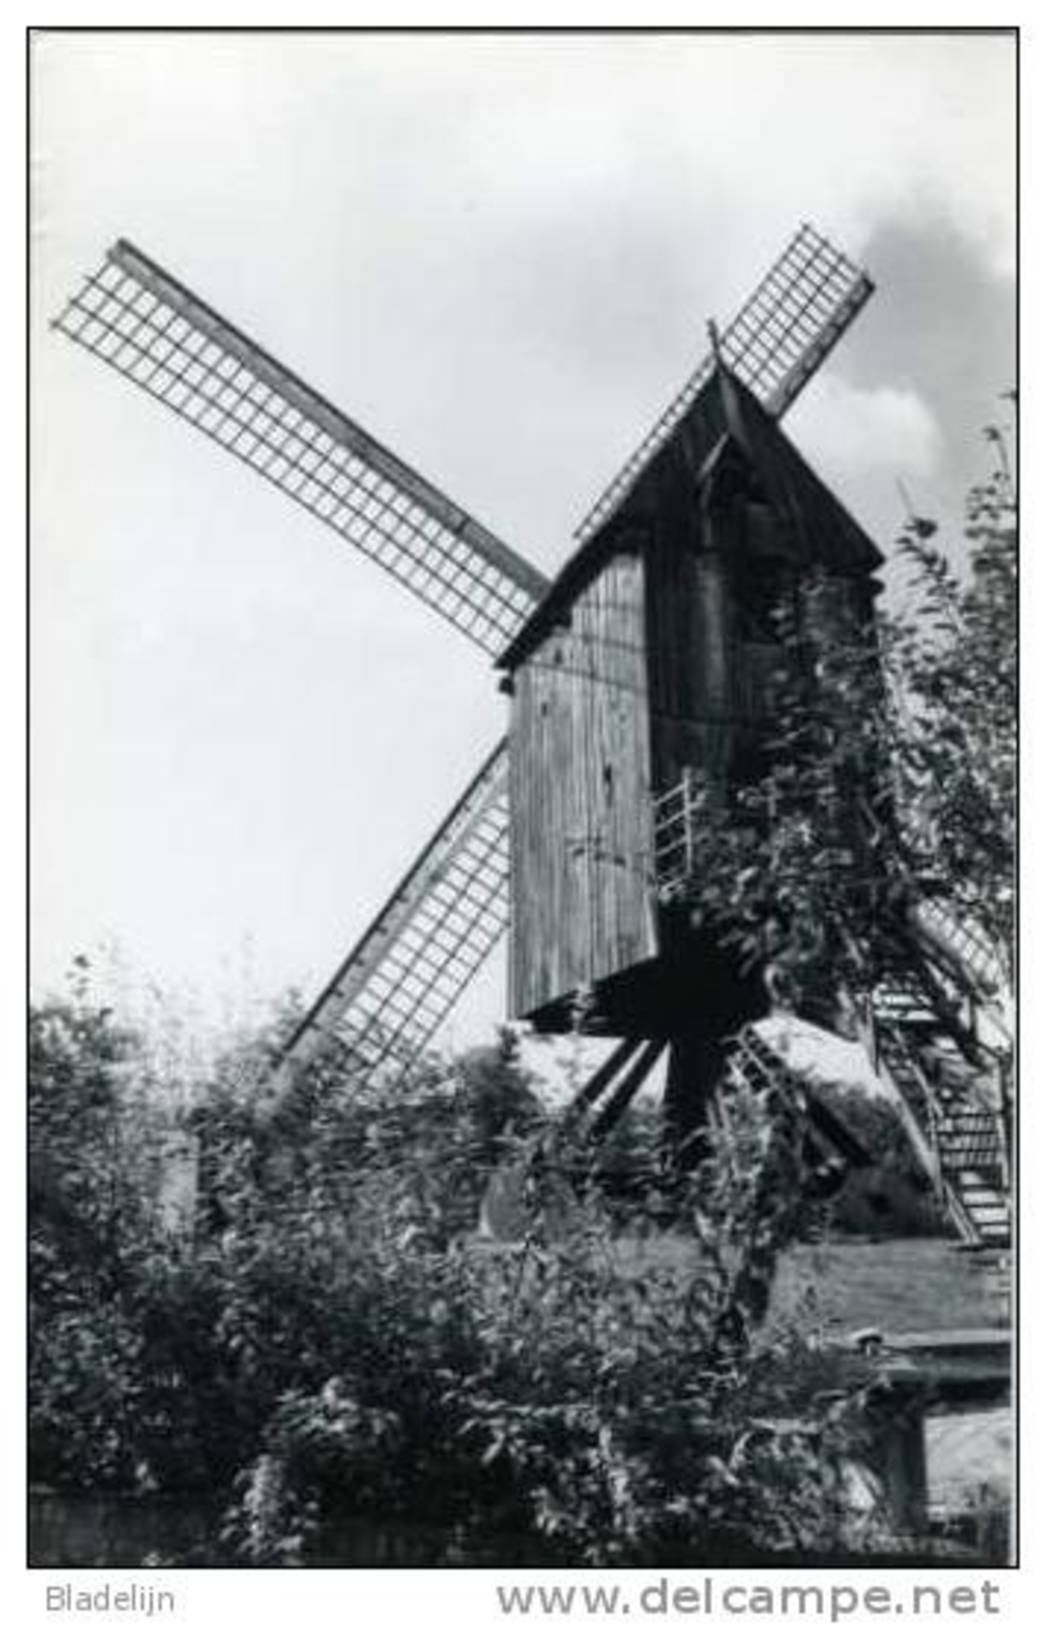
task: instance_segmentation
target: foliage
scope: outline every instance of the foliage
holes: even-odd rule
[[[116,1123],[126,1136],[144,1108],[110,1018],[80,1002],[34,1016],[34,1129],[51,1168],[67,1162],[70,1220],[56,1236],[36,1214],[32,1436],[34,1474],[56,1485],[225,1496],[224,1560],[281,1564],[316,1562],[353,1520],[433,1531],[440,1560],[647,1561],[682,1554],[725,1560],[838,1546],[846,1534],[839,1464],[853,1421],[822,1358],[791,1334],[760,1331],[775,1259],[796,1221],[798,1125],[784,1104],[739,1093],[719,1150],[692,1176],[684,1264],[658,1262],[658,1197],[624,1211],[587,1167],[583,1147],[550,1132],[510,1051],[467,1057],[457,1069],[435,1067],[388,1097],[328,1099],[315,1123],[282,1159],[252,1116],[233,1066],[198,1123],[208,1138],[203,1183],[213,1188],[195,1231],[163,1227],[143,1157],[120,1160],[118,1214],[92,1169],[107,1167]],[[504,1155],[527,1158],[531,1225],[518,1246],[484,1245],[474,1232],[482,1172]],[[97,1101],[100,1128],[73,1141],[80,1100]],[[552,1226],[549,1187],[577,1192]]]
[[[1000,429],[985,431],[999,458],[994,472],[970,492],[967,503],[970,581],[964,583],[944,552],[932,546],[920,522],[912,519],[898,545],[913,567],[918,588],[915,615],[893,624],[892,633],[903,713],[898,724],[901,803],[908,846],[919,866],[987,936],[1012,983],[1016,819],[1017,615],[1017,500]]]
[[[532,1161],[532,1229],[520,1244],[492,1249],[460,1236],[448,1246],[419,1220],[400,1170],[374,1165],[363,1173],[361,1207],[326,1240],[342,1322],[324,1365],[279,1399],[259,1454],[241,1478],[241,1496],[226,1531],[243,1561],[311,1561],[330,1526],[361,1513],[429,1525],[438,1506],[447,1551],[472,1562],[511,1552],[531,1560],[609,1563],[702,1557],[709,1561],[837,1546],[842,1536],[841,1451],[853,1447],[853,1421],[828,1372],[792,1335],[761,1341],[757,1335],[775,1259],[796,1218],[797,1126],[766,1100],[739,1097],[718,1150],[694,1177],[687,1268],[658,1266],[644,1250],[657,1225],[639,1214],[624,1232],[612,1222],[595,1179],[587,1182],[566,1222],[559,1207],[552,1237],[548,1234],[546,1191],[578,1171],[577,1145]],[[810,1365],[818,1366],[818,1393],[798,1393]]]
[[[68,998],[49,1000],[31,1011],[29,1027],[29,1264],[31,1281],[29,1386],[32,1451],[40,1472],[58,1480],[68,1474],[102,1484],[135,1480],[139,1469],[126,1419],[139,1400],[143,1332],[132,1303],[132,1283],[149,1258],[159,1177],[147,1101],[130,1097],[136,1047],[133,1035],[114,1024],[111,1010],[91,1003],[87,961],[78,959]]]
[[[1016,500],[1000,430],[986,431],[999,456],[998,468],[968,498],[968,579],[932,541],[934,523],[912,515],[897,546],[912,575],[904,616],[881,615],[864,624],[847,609],[845,585],[826,576],[808,578],[777,606],[773,621],[780,655],[772,701],[773,729],[763,741],[763,771],[727,804],[714,785],[706,785],[686,901],[696,921],[709,924],[748,961],[764,963],[773,995],[837,1026],[844,1014],[831,1006],[841,987],[848,1012],[858,1010],[892,959],[919,896],[936,896],[992,950],[1003,997],[1012,978],[1015,843],[1016,617]]]

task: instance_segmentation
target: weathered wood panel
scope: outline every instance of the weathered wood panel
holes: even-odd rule
[[[674,544],[671,536],[659,537],[649,551],[648,622],[652,725],[652,771],[655,790],[662,791],[677,783],[686,767],[700,768],[714,781],[726,781],[739,709],[736,616],[727,567],[721,556],[710,552],[697,553]]]
[[[570,625],[554,629],[515,672],[510,744],[510,791],[512,806],[512,909],[510,970],[512,1012],[519,1017],[649,957],[656,951],[651,887],[650,755],[642,561],[632,552],[616,555],[573,601]]]

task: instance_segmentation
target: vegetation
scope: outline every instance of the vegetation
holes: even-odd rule
[[[712,785],[706,787],[685,901],[696,922],[709,924],[749,962],[763,963],[776,998],[822,1020],[859,1030],[870,993],[897,958],[899,940],[917,924],[920,899],[942,898],[950,917],[973,935],[985,967],[982,986],[1000,1020],[991,1039],[1008,1071],[1009,1009],[1012,998],[1016,816],[1016,638],[1017,568],[1016,494],[1000,429],[985,431],[998,462],[967,499],[967,551],[961,567],[933,542],[936,524],[912,514],[896,544],[909,576],[903,611],[860,625],[833,579],[811,577],[775,611],[774,628],[781,656],[775,680],[773,736],[765,744],[762,773],[726,803]]]
[[[34,1474],[52,1485],[218,1495],[227,1505],[220,1560],[259,1563],[313,1562],[353,1517],[406,1526],[437,1524],[443,1562],[511,1552],[531,1561],[622,1562],[699,1555],[721,1561],[828,1550],[849,1538],[840,1465],[859,1425],[831,1375],[794,1334],[756,1335],[769,1270],[796,1219],[798,1126],[782,1102],[739,1096],[716,1158],[694,1176],[684,1222],[691,1241],[689,1268],[622,1268],[622,1242],[640,1250],[663,1220],[656,1188],[622,1220],[596,1181],[579,1180],[580,1148],[551,1139],[511,1050],[474,1057],[374,1102],[358,1096],[324,1110],[288,1156],[268,1158],[241,1100],[215,1090],[207,1118],[210,1198],[203,1227],[165,1228],[148,1167],[127,1136],[148,1139],[129,1059],[134,1047],[80,991],[34,1015],[33,1098],[35,1148],[31,1436]],[[544,1156],[528,1158],[531,1223],[524,1241],[508,1247],[479,1243],[474,1230],[484,1180],[539,1129]],[[575,1196],[549,1232],[547,1190],[569,1171]]]

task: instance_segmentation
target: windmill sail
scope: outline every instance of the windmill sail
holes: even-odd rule
[[[719,357],[729,370],[744,382],[773,416],[782,415],[837,342],[874,290],[867,275],[805,223],[718,340]],[[580,542],[594,534],[620,506],[649,462],[685,416],[714,368],[716,356],[709,352],[574,532]]]
[[[297,1073],[317,1055],[334,1049],[354,1071],[387,1074],[407,1069],[424,1049],[504,931],[508,915],[508,757],[504,741],[496,747],[388,901],[293,1032],[266,1088],[269,1098],[278,1103]]]
[[[109,251],[102,266],[73,296],[52,325],[238,457],[374,560],[490,654],[502,650],[547,585],[542,575],[477,521],[131,244],[122,239]]]

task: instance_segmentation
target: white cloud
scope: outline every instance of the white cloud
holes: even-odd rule
[[[827,374],[813,380],[788,427],[799,442],[817,446],[817,465],[829,482],[874,470],[888,470],[894,473],[927,476],[932,474],[943,451],[943,436],[935,416],[920,395],[911,389],[886,387],[862,389]]]

